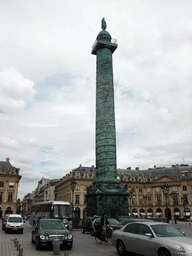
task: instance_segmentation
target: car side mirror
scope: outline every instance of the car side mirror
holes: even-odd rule
[[[150,233],[146,233],[145,236],[153,238],[152,237],[154,236]]]

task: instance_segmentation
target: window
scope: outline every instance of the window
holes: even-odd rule
[[[139,188],[139,192],[141,193],[142,192],[142,188]]]
[[[76,195],[75,198],[75,204],[79,204],[79,195]]]
[[[160,187],[156,187],[156,192],[160,192]]]
[[[3,192],[0,192],[0,202],[2,202],[3,194]]]
[[[159,196],[157,196],[157,204],[160,205],[161,203],[161,197]]]
[[[148,193],[151,192],[151,188],[147,188],[147,191]]]
[[[183,187],[183,191],[187,191],[187,186],[184,185]]]
[[[151,204],[151,197],[147,197],[148,204]]]
[[[177,192],[177,186],[173,186],[172,190],[175,192],[176,190]]]
[[[127,225],[125,229],[124,228],[124,232],[132,233],[136,234],[137,232],[137,230],[138,224],[132,223],[134,224],[131,224]]]
[[[176,196],[174,196],[173,200],[173,204],[176,205],[178,205],[178,197]]]
[[[85,179],[87,179],[87,172],[84,176]]]
[[[183,195],[183,201],[184,205],[187,204],[188,204],[188,199],[187,195]]]
[[[11,192],[9,192],[8,197],[8,202],[12,202],[13,193]]]
[[[76,178],[79,179],[79,172],[76,173]]]
[[[88,186],[86,184],[84,187],[85,192],[86,191]]]
[[[76,190],[80,190],[79,184],[76,185]]]
[[[136,202],[135,198],[132,198],[132,205],[135,205],[136,203]]]
[[[14,186],[14,182],[10,182],[9,184],[9,188],[13,188]]]
[[[139,224],[139,227],[138,234],[142,235],[146,235],[144,234],[148,233],[152,234],[150,228],[147,226],[143,224]]]
[[[2,181],[0,181],[0,187],[4,187],[4,182]]]
[[[84,204],[88,203],[87,202],[87,199],[85,195],[84,197]]]

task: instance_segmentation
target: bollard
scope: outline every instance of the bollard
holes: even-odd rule
[[[24,248],[20,247],[19,254],[19,256],[23,256],[23,249]]]
[[[53,242],[53,255],[60,255],[60,241],[57,239],[56,238]]]
[[[18,248],[19,244],[19,241],[17,239],[16,243],[16,247],[18,251],[19,246]]]
[[[18,238],[14,238],[14,243],[16,247],[17,239]]]

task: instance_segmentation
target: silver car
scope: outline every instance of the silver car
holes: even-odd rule
[[[180,231],[171,225],[166,223],[152,222],[136,222],[134,223],[130,223],[123,227],[119,230],[114,231],[112,235],[112,241],[114,246],[116,246],[119,255],[126,255],[126,251],[141,254],[147,256],[192,256],[192,238],[187,237]]]

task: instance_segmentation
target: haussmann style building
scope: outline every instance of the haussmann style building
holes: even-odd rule
[[[188,218],[192,215],[192,166],[184,165],[174,165],[170,168],[162,167],[156,167],[145,170],[140,170],[137,166],[134,170],[129,167],[126,169],[117,169],[117,177],[120,181],[121,184],[126,185],[129,192],[131,192],[131,196],[129,196],[129,212],[132,217],[140,218],[151,217],[166,217],[173,220],[175,219]],[[73,205],[74,213],[77,218],[82,218],[87,215],[86,198],[86,188],[91,185],[95,178],[95,167],[85,167],[80,165],[79,167],[73,170],[62,178],[59,181],[56,186],[56,200],[69,201]]]
[[[9,157],[8,159],[7,157],[6,161],[0,161],[0,217],[1,217],[6,214],[12,213],[16,213],[17,211],[17,204],[18,190],[19,182],[21,178],[20,174],[19,176],[19,171],[20,169],[15,167],[11,165]]]

